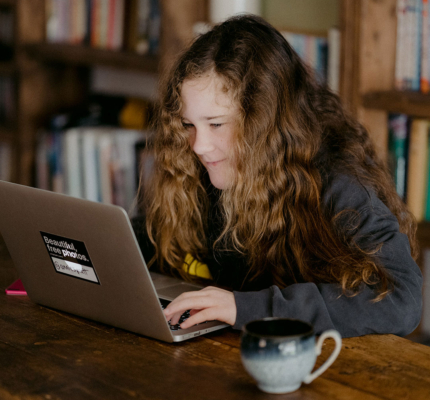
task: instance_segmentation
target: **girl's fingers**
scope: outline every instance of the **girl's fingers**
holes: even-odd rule
[[[164,313],[167,318],[171,318],[175,314],[180,314],[180,315],[184,312],[188,310],[195,309],[202,309],[210,306],[214,302],[211,298],[203,294],[198,296],[192,295],[194,296],[185,296],[181,295],[173,301],[165,308]]]
[[[224,290],[212,287],[208,287],[199,291],[189,292],[183,293],[168,305],[164,311],[166,318],[172,325],[176,325],[179,321],[181,316],[185,311],[190,310],[190,317],[181,324],[181,328],[185,329],[191,326],[205,321],[216,320],[224,321],[232,326],[236,319],[236,306],[233,293]]]
[[[198,311],[197,313],[192,316],[191,316],[185,321],[181,324],[181,329],[186,329],[194,325],[202,323],[206,321],[210,321],[218,319],[218,317],[217,313],[215,309],[211,308],[212,309],[207,309]]]

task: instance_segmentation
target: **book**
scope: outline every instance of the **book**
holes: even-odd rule
[[[64,193],[65,187],[63,153],[64,146],[62,134],[63,131],[67,125],[68,121],[68,115],[64,114],[59,114],[52,119],[51,123],[50,146],[49,158],[50,182],[51,191],[52,190],[59,193]]]
[[[50,190],[49,171],[48,154],[49,156],[49,132],[40,132],[38,136],[38,142],[36,152],[36,187],[46,190]]]
[[[150,6],[151,8],[150,0],[136,0],[137,4],[137,18],[134,22],[135,26],[135,31],[132,45],[132,50],[139,54],[144,54],[148,53],[149,49],[149,35],[150,13]]]
[[[21,279],[18,279],[10,285],[5,289],[5,293],[8,295],[27,295],[27,293],[22,283]]]
[[[116,130],[115,137],[116,154],[118,158],[117,164],[120,172],[118,176],[119,177],[118,186],[120,190],[122,204],[115,202],[115,204],[122,205],[127,210],[130,208],[135,197],[137,188],[136,183],[137,179],[135,166],[136,164],[136,158],[135,147],[136,143],[142,140],[146,135],[142,130],[130,130],[122,129],[120,130]]]
[[[91,0],[90,9],[91,22],[90,23],[90,45],[93,47],[99,47],[101,42],[100,37],[100,27],[99,23],[100,19],[100,2],[103,0]]]
[[[420,88],[423,93],[428,93],[430,89],[429,83],[430,73],[430,66],[429,61],[430,53],[429,48],[430,44],[429,9],[429,0],[422,0],[422,43],[421,66],[421,75]]]
[[[10,144],[5,142],[0,142],[0,180],[6,181],[10,181],[12,177],[12,148]]]
[[[388,149],[389,165],[393,178],[397,193],[404,200],[406,196],[406,185],[407,151],[408,116],[404,114],[391,114],[389,117],[389,144]]]
[[[420,90],[421,84],[421,74],[423,46],[423,15],[425,12],[425,5],[422,0],[397,0],[397,28],[396,51],[395,76],[395,88],[399,90]]]
[[[319,82],[323,84],[327,83],[328,63],[328,53],[329,49],[328,45],[328,41],[326,37],[296,33],[286,31],[282,31],[281,33],[294,50],[303,61],[307,65],[313,69]]]
[[[97,45],[95,46],[104,49],[108,48],[108,40],[109,18],[109,12],[110,8],[114,5],[112,4],[114,0],[98,0],[98,5],[99,9],[98,13],[97,26],[99,32]]]
[[[101,201],[101,195],[98,181],[99,169],[98,170],[99,158],[97,144],[99,132],[97,128],[87,127],[89,128],[82,128],[81,148],[83,164],[82,162],[83,172],[83,197],[89,200],[98,202]]]
[[[83,197],[83,186],[82,177],[83,173],[80,152],[82,137],[82,131],[78,128],[72,128],[67,130],[63,133],[64,145],[64,154],[63,156],[65,184],[65,193],[71,196],[81,198]]]
[[[112,174],[112,165],[111,161],[112,153],[112,137],[110,132],[105,132],[99,136],[98,141],[99,155],[98,159],[99,165],[98,164],[99,172],[99,182],[101,197],[101,202],[108,204],[112,204],[114,199],[113,195]]]
[[[413,5],[412,26],[411,28],[412,32],[412,60],[411,81],[411,89],[415,91],[420,91],[421,66],[422,40],[422,0],[411,0]]]
[[[406,10],[407,0],[397,0],[397,26],[396,49],[395,74],[395,88],[399,90],[403,90],[405,86],[406,61],[405,54],[405,48],[407,28],[406,14]]]
[[[340,60],[341,38],[340,30],[334,27],[329,29],[328,36],[328,54],[327,77],[327,83],[329,88],[335,93],[339,93],[340,83]]]
[[[427,158],[427,179],[425,189],[425,205],[424,216],[424,220],[429,221],[430,221],[430,140],[428,141]]]
[[[414,119],[411,124],[409,138],[408,170],[407,175],[407,185],[408,185],[406,202],[409,209],[414,215],[418,222],[422,221],[424,218],[424,209],[425,193],[427,181],[428,138],[429,121],[424,119]]]
[[[114,50],[119,50],[123,48],[124,44],[124,36],[125,14],[125,0],[114,0],[113,11],[113,17],[112,26],[109,30],[108,48]]]
[[[159,0],[150,0],[150,10],[148,31],[149,47],[149,53],[154,55],[158,54],[160,43],[161,18],[161,12]]]
[[[119,127],[121,111],[126,103],[126,99],[115,96],[94,95],[89,103],[85,106],[81,106],[66,113],[56,115],[51,118],[48,131],[40,133],[36,151],[36,182],[38,187],[90,200],[119,205],[126,209],[130,208],[134,200],[136,193],[135,143],[145,137],[145,133],[139,124],[139,129],[127,129]],[[142,106],[143,102],[132,101]]]

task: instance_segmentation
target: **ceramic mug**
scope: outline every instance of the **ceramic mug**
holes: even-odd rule
[[[283,318],[266,318],[250,322],[243,327],[241,341],[241,358],[245,369],[257,382],[258,387],[263,391],[269,393],[287,393],[297,390],[303,382],[308,384],[327,370],[340,353],[342,341],[339,333],[333,329],[323,332],[316,342],[313,327],[309,324],[299,320]],[[325,339],[330,337],[335,340],[335,349],[323,365],[313,373],[311,373],[316,361],[317,356],[321,354],[322,345]]]

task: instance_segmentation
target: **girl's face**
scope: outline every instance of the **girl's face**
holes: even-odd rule
[[[189,139],[191,147],[208,171],[211,182],[217,189],[224,189],[228,188],[233,178],[234,169],[232,159],[232,153],[235,127],[239,110],[227,91],[223,90],[224,86],[222,79],[213,74],[203,77],[184,81],[181,92],[183,107],[182,119],[184,127],[189,133]]]

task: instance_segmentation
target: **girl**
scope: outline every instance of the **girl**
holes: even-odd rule
[[[417,256],[416,223],[395,191],[385,164],[378,159],[366,130],[344,110],[338,97],[317,81],[278,31],[262,19],[254,16],[243,16],[230,19],[198,38],[179,58],[162,85],[154,147],[156,162],[152,192],[145,204],[146,222],[135,223],[138,239],[147,258],[155,248],[153,260],[161,271],[180,275],[188,279],[193,275],[211,279],[218,285],[231,287],[233,292],[214,287],[181,295],[165,309],[166,318],[175,325],[184,311],[191,309],[191,317],[180,325],[183,329],[210,319],[224,321],[238,329],[251,320],[270,316],[296,318],[313,324],[317,334],[332,327],[346,337],[375,333],[409,334],[420,321],[422,276],[414,260]]]

